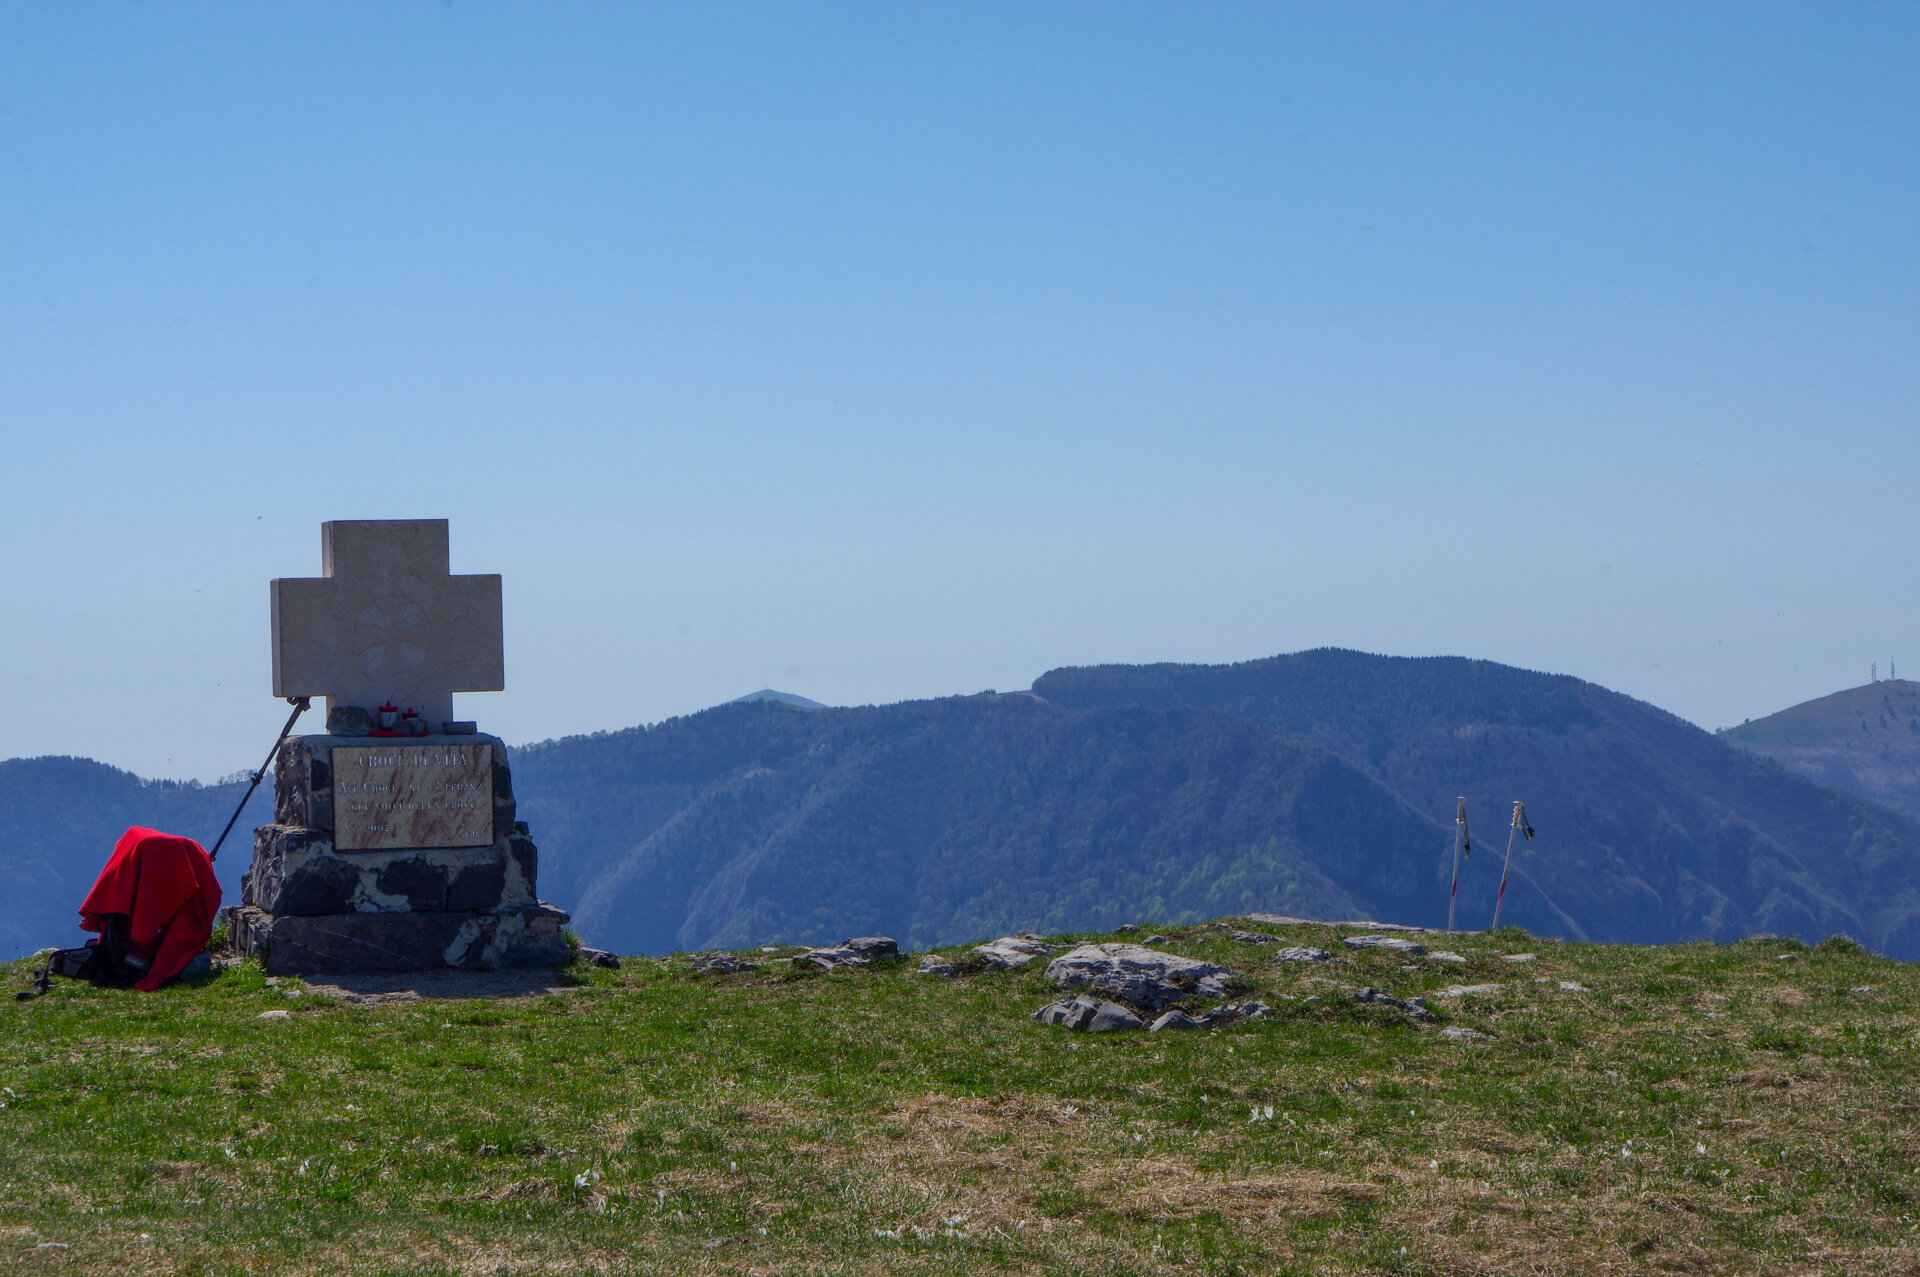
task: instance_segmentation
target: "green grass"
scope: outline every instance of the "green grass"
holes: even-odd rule
[[[1232,963],[1280,1014],[1271,1020],[1195,1035],[1079,1035],[1026,1018],[1053,995],[1038,970],[932,979],[903,964],[862,971],[694,976],[683,960],[634,960],[542,997],[344,1004],[240,966],[153,995],[62,984],[48,997],[0,1007],[0,1272],[158,1273],[1190,1273],[1911,1272],[1919,1211],[1920,970],[1839,945],[1770,941],[1649,948],[1553,944],[1515,932],[1446,938],[1467,967],[1363,951],[1348,964],[1267,965],[1270,951],[1200,930],[1172,934],[1169,949]],[[1443,1020],[1495,1035],[1466,1044],[1340,994],[1370,983],[1404,996],[1490,981],[1500,995],[1432,1004]],[[1339,949],[1335,929],[1295,926],[1284,940]]]

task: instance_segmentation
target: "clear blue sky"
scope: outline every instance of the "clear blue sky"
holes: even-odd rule
[[[515,742],[658,720],[768,685],[843,704],[1015,687],[1062,663],[1240,660],[1318,645],[1479,656],[1593,679],[1715,727],[1866,680],[1869,660],[1920,655],[1914,447],[1920,384],[1920,8],[1910,5],[511,5],[4,4],[0,27],[0,755],[83,753],[150,775],[210,777],[258,762],[284,712],[269,691],[267,580],[317,573],[323,519],[449,516],[456,570],[505,574],[509,691],[461,698],[463,712]]]

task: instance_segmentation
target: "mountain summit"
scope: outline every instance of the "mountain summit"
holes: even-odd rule
[[[1817,782],[1866,797],[1912,817],[1920,818],[1920,681],[1888,680],[1870,683],[1813,700],[1717,733],[1721,740],[1740,749],[1769,758]]]
[[[1654,942],[1771,932],[1813,939],[1844,931],[1894,955],[1920,957],[1920,824],[1740,751],[1663,710],[1578,679],[1460,658],[1399,658],[1323,649],[1226,666],[1110,666],[1053,670],[1023,693],[800,712],[779,703],[732,704],[642,729],[531,746],[516,757],[523,808],[543,831],[544,878],[594,943],[649,952],[788,940],[819,944],[870,931],[922,945],[1028,928],[1053,930],[1259,911],[1435,924],[1444,921],[1455,795],[1467,796],[1478,848],[1461,882],[1460,925],[1489,920],[1512,799],[1523,799],[1541,836],[1518,853],[1502,921],[1565,938]]]
[[[731,705],[746,704],[761,702],[775,702],[802,709],[817,710],[829,708],[824,704],[796,694],[767,688],[724,702]]]

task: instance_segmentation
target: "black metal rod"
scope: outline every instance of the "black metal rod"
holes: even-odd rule
[[[310,700],[306,697],[288,697],[288,701],[294,708],[272,748],[260,768],[253,774],[247,790],[213,847],[208,853],[210,862],[216,858],[221,848],[251,797],[260,784],[266,772],[270,768],[300,715],[309,708]]]

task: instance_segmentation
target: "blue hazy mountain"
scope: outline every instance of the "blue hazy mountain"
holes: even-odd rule
[[[760,690],[734,699],[726,704],[746,704],[760,702],[775,702],[801,709],[814,710],[829,708],[823,704],[793,693],[778,691],[770,688]]]
[[[77,910],[119,838],[130,825],[145,825],[192,837],[211,848],[245,789],[245,782],[212,785],[149,780],[89,759],[52,756],[0,761],[0,879],[9,884],[0,898],[0,955],[11,957],[45,946],[77,946],[88,937],[77,928]],[[239,880],[252,855],[252,827],[271,819],[272,782],[270,778],[252,798],[215,864],[227,901],[237,900]]]
[[[765,694],[650,726],[541,743],[515,750],[515,788],[541,849],[541,894],[571,911],[588,941],[632,952],[786,941],[821,942],[872,931],[923,944],[1021,930],[1102,927],[1130,920],[1167,922],[1254,911],[1434,924],[1444,921],[1456,795],[1467,796],[1476,846],[1462,881],[1459,925],[1488,923],[1512,799],[1524,799],[1539,839],[1521,845],[1504,918],[1547,936],[1652,942],[1776,932],[1813,940],[1844,931],[1887,953],[1920,959],[1920,824],[1890,809],[1816,783],[1641,702],[1578,679],[1458,658],[1391,658],[1327,649],[1226,666],[1106,666],[1052,670],[1026,691],[862,707],[803,709]],[[73,911],[120,829],[141,822],[211,839],[239,790],[146,781],[82,759],[0,762],[0,868],[16,886],[0,904],[0,942],[13,952],[73,938]],[[223,880],[238,874],[245,840],[223,857]],[[242,828],[267,815],[259,798]]]

